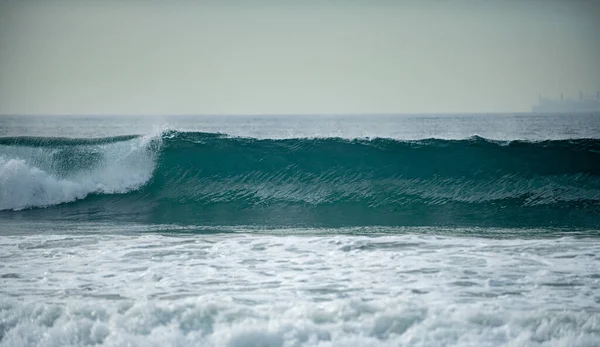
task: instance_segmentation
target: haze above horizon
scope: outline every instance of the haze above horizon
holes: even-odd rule
[[[600,1],[459,1],[429,2],[343,0],[323,2],[308,2],[257,0],[144,2],[140,1],[0,1],[0,114],[61,115],[86,115],[253,114],[258,115],[309,114],[379,114],[496,113],[529,111],[539,96],[578,95],[579,91],[594,93],[600,89]]]

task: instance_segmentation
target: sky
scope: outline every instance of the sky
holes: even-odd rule
[[[594,0],[464,0],[412,1],[358,0],[300,1],[248,0],[82,1],[0,0],[0,114],[70,115],[275,114],[471,113],[476,112],[528,112],[541,95],[552,97],[578,97],[580,91],[594,96],[600,89],[600,1]]]

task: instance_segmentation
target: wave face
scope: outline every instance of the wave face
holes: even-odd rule
[[[402,141],[389,139],[269,139],[235,138],[220,134],[170,131],[157,136],[127,136],[99,139],[27,138],[0,138],[0,218],[32,218],[202,225],[337,226],[383,225],[390,226],[432,226],[565,227],[600,228],[600,140],[586,139],[531,142],[520,141],[500,142],[477,137],[461,140],[437,140]]]

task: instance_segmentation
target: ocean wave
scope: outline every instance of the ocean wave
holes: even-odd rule
[[[38,217],[55,218],[117,219],[156,223],[295,225],[380,225],[567,226],[598,227],[600,221],[600,139],[582,139],[542,141],[493,141],[478,137],[461,140],[426,139],[414,141],[383,139],[302,138],[296,139],[263,139],[231,137],[224,134],[167,131],[157,135],[98,139],[2,138],[0,142],[0,210],[24,210]]]

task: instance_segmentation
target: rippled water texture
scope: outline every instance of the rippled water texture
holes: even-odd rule
[[[243,234],[194,236],[126,235],[5,236],[1,240],[2,304],[0,314],[0,345],[84,345],[88,344],[149,346],[179,345],[230,346],[336,346],[397,345],[440,346],[448,345],[491,346],[509,344],[517,346],[593,346],[600,340],[600,256],[600,245],[585,239],[509,240],[464,238],[414,234],[371,237],[347,235],[289,236]]]

